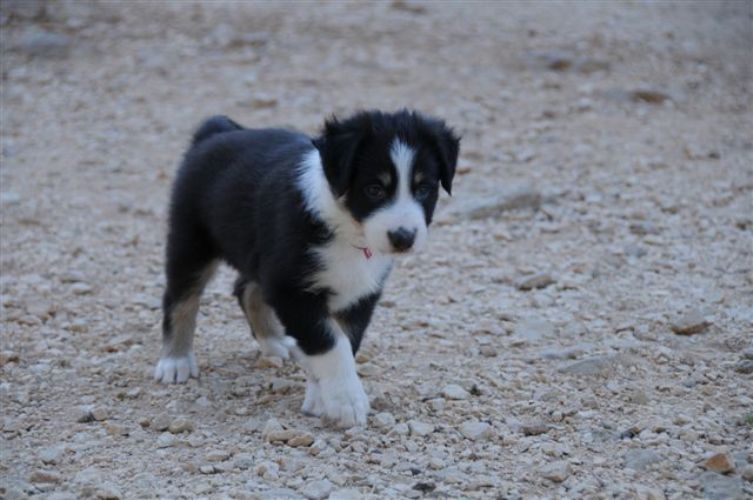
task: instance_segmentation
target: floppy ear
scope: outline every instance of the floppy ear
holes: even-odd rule
[[[355,157],[359,147],[368,134],[369,126],[364,116],[357,116],[341,123],[336,117],[329,118],[325,123],[323,135],[313,142],[319,150],[322,158],[325,175],[336,197],[340,197],[346,193],[352,178]]]
[[[452,181],[454,177],[459,152],[460,138],[457,134],[441,120],[433,120],[428,123],[428,138],[439,163],[439,173],[441,185],[447,193],[451,195]]]

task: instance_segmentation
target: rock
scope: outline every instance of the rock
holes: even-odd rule
[[[168,429],[171,423],[171,418],[165,413],[161,413],[154,418],[151,422],[151,428],[157,431],[163,431]]]
[[[517,284],[518,290],[527,291],[534,289],[539,289],[547,287],[555,282],[554,278],[548,273],[544,272],[531,275],[520,279]]]
[[[699,480],[702,486],[704,494],[707,499],[732,499],[743,498],[743,489],[742,478],[735,476],[726,476],[710,471],[706,471],[700,476]]]
[[[359,491],[353,488],[343,488],[332,492],[329,497],[329,500],[359,500],[364,497]]]
[[[105,482],[97,487],[95,491],[93,496],[98,500],[119,500],[122,498],[122,494],[117,486],[109,482]]]
[[[434,431],[434,425],[414,420],[409,422],[409,427],[411,435],[418,436],[426,436],[430,434]]]
[[[206,464],[208,465],[202,465],[199,470],[203,474],[213,474],[217,471],[215,471],[215,467],[212,465]]]
[[[306,447],[310,446],[314,443],[315,439],[313,435],[309,433],[302,431],[296,431],[299,432],[287,441],[288,446],[295,447]]]
[[[690,311],[677,317],[671,322],[671,328],[674,333],[681,335],[690,335],[702,332],[708,328],[711,324],[699,311]]]
[[[39,452],[39,457],[42,462],[46,464],[53,465],[59,463],[64,453],[64,447],[57,446],[43,449]]]
[[[541,193],[532,186],[527,184],[524,184],[513,188],[500,194],[483,197],[468,198],[459,203],[449,210],[450,215],[462,219],[468,219],[475,220],[495,217],[506,211],[525,209],[532,209],[536,210],[540,207],[542,198]]]
[[[749,374],[753,373],[753,360],[749,359],[745,359],[740,361],[734,366],[734,370],[738,373],[745,374]]]
[[[470,395],[465,389],[460,386],[456,384],[447,384],[442,390],[442,395],[446,398],[452,400],[463,400],[467,399]]]
[[[422,14],[426,13],[426,9],[423,5],[419,5],[407,2],[404,0],[393,0],[391,3],[391,8],[395,10],[406,12],[413,14]]]
[[[408,424],[404,423],[399,423],[396,425],[394,427],[390,432],[390,434],[403,435],[407,435],[410,431]]]
[[[263,461],[257,465],[254,469],[254,473],[266,479],[277,479],[279,471],[279,467],[277,463],[268,461]]]
[[[742,351],[741,355],[743,359],[748,359],[753,360],[753,346],[747,348]]]
[[[92,418],[97,421],[103,421],[107,419],[109,415],[109,412],[107,408],[100,406],[96,406],[91,411]]]
[[[653,464],[658,463],[664,459],[657,453],[651,450],[643,449],[633,449],[624,454],[624,466],[627,468],[639,471],[643,471],[649,468]]]
[[[564,367],[559,368],[558,371],[562,373],[583,376],[588,376],[607,375],[613,372],[621,359],[619,355],[603,355],[601,356],[596,356],[576,362]]]
[[[275,418],[270,418],[265,424],[262,430],[262,438],[268,442],[268,436],[273,433],[284,430],[282,426]]]
[[[558,461],[545,465],[541,470],[541,474],[544,478],[557,483],[565,481],[571,475],[571,468],[568,462],[564,461]]]
[[[59,58],[66,56],[69,52],[72,44],[72,39],[67,35],[45,31],[33,31],[27,33],[21,37],[19,47],[20,50],[34,57]]]
[[[130,433],[127,427],[120,425],[112,423],[108,423],[105,427],[108,434],[112,436],[128,436]]]
[[[272,108],[277,106],[278,102],[277,98],[273,96],[266,94],[258,94],[253,97],[252,104],[253,107],[258,109],[261,108]]]
[[[194,429],[194,425],[192,421],[185,417],[178,417],[170,423],[168,429],[170,433],[177,434],[187,432],[192,432]]]
[[[388,412],[382,412],[374,415],[373,420],[374,426],[381,429],[389,429],[394,426],[396,421],[394,416]]]
[[[19,355],[12,351],[5,350],[0,352],[0,367],[4,366],[9,363],[19,363]]]
[[[525,436],[534,436],[544,434],[550,430],[550,426],[543,422],[539,420],[533,420],[521,424],[521,430]]]
[[[174,446],[177,442],[176,437],[172,434],[168,432],[163,432],[158,438],[156,444],[157,448],[166,448]]]
[[[711,471],[723,474],[734,472],[735,468],[734,461],[727,453],[716,453],[703,462],[703,467]]]
[[[333,490],[333,485],[327,478],[322,480],[307,482],[300,490],[300,493],[307,498],[311,500],[321,500],[327,498]]]
[[[39,469],[32,472],[29,477],[29,481],[33,483],[58,483],[61,479],[61,475],[55,471],[49,470],[43,470]]]
[[[216,450],[208,453],[205,458],[209,462],[222,462],[227,460],[231,457],[230,453],[224,450]]]
[[[636,487],[636,500],[666,500],[666,497],[662,489],[657,487],[649,487],[640,485]]]
[[[749,482],[753,482],[753,465],[747,465],[745,466],[744,466],[740,474],[743,479]]]
[[[76,295],[86,295],[92,293],[92,288],[89,284],[77,282],[70,286],[70,291]]]
[[[428,401],[428,403],[430,408],[435,412],[440,412],[444,410],[446,401],[444,398],[434,398]]]
[[[515,325],[511,342],[513,346],[517,346],[526,345],[530,343],[535,343],[547,337],[553,336],[555,332],[555,328],[553,324],[544,320],[528,319],[520,322]]]
[[[234,456],[233,461],[233,467],[237,468],[241,470],[246,470],[252,468],[255,463],[256,463],[256,459],[254,455],[250,453],[239,453]]]
[[[92,414],[92,408],[89,406],[85,406],[78,409],[76,417],[76,421],[80,423],[88,423],[94,421],[94,418]]]
[[[666,93],[658,89],[646,87],[637,88],[630,91],[630,96],[633,101],[638,102],[642,102],[652,104],[660,104],[670,99],[670,96]]]
[[[598,71],[606,71],[610,69],[610,65],[609,61],[589,57],[569,51],[559,50],[547,50],[543,51],[532,51],[525,53],[522,57],[523,62],[532,70],[546,70],[559,72],[572,71],[588,74]]]
[[[487,423],[474,420],[467,420],[460,425],[459,432],[466,438],[475,441],[483,440],[491,438],[493,435],[492,427]]]

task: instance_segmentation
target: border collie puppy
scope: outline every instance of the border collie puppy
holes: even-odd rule
[[[424,245],[440,187],[450,194],[459,148],[459,137],[440,120],[405,110],[391,114],[376,111],[360,112],[345,120],[328,119],[320,136],[313,139],[301,133],[279,129],[246,129],[224,116],[212,117],[200,126],[178,172],[171,198],[166,261],[167,285],[163,301],[163,348],[153,376],[163,383],[182,383],[200,373],[192,347],[200,294],[221,260],[239,272],[234,292],[263,353],[297,360],[309,376],[302,412],[326,418],[342,428],[365,424],[370,404],[357,374],[354,359],[396,255],[419,250]]]

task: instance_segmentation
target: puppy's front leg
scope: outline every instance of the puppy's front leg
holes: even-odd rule
[[[308,355],[301,350],[295,354],[303,368],[307,371],[309,378],[302,410],[306,413],[318,415],[334,421],[338,426],[346,428],[356,425],[365,425],[369,407],[369,402],[357,373],[350,341],[335,320],[330,319],[326,321],[336,340],[330,350],[322,354]]]
[[[328,314],[324,300],[315,296],[296,297],[292,294],[282,294],[280,300],[274,300],[272,304],[286,329],[286,334],[296,339],[297,345],[291,352],[307,373],[309,378],[306,396],[302,409],[305,413],[319,415],[334,422],[337,426],[345,428],[365,424],[369,408],[369,402],[357,373],[352,347],[349,339],[337,321]]]

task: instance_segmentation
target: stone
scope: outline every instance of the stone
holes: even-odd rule
[[[13,351],[5,350],[0,352],[0,367],[4,366],[9,363],[19,363],[19,355]]]
[[[172,421],[169,425],[168,429],[170,433],[177,434],[187,432],[192,432],[194,429],[194,425],[192,421],[185,417],[178,417]]]
[[[407,435],[410,431],[408,424],[407,424],[403,422],[394,426],[394,427],[391,432],[390,430],[391,435],[393,433],[399,435]]]
[[[267,421],[262,429],[262,438],[268,442],[268,436],[273,433],[284,430],[282,426],[275,418],[272,418]]]
[[[157,439],[156,444],[157,448],[168,448],[176,445],[177,441],[176,437],[172,434],[168,432],[163,432]]]
[[[749,374],[753,373],[753,359],[744,359],[735,364],[734,368],[735,372],[743,374]]]
[[[449,384],[442,388],[442,396],[448,399],[453,400],[463,400],[468,399],[470,395],[465,389],[460,386],[456,384]]]
[[[640,87],[630,91],[630,96],[633,101],[638,102],[642,102],[652,104],[661,104],[665,101],[670,99],[670,96],[664,91],[648,87]]]
[[[467,420],[460,425],[459,432],[466,438],[475,441],[490,439],[493,435],[493,431],[491,425],[485,422],[481,422],[476,420]]]
[[[344,489],[339,489],[332,492],[329,497],[329,500],[359,500],[365,497],[359,491],[353,488],[342,488]]]
[[[747,465],[742,468],[740,475],[743,479],[749,482],[753,482],[753,465]]]
[[[327,498],[333,490],[333,484],[327,478],[322,480],[312,481],[307,483],[300,489],[300,493],[309,500],[321,500]]]
[[[61,476],[58,472],[50,470],[43,470],[39,469],[34,471],[33,471],[29,477],[29,481],[33,483],[57,483],[61,481]]]
[[[569,463],[565,461],[558,461],[545,465],[541,470],[541,474],[544,478],[557,483],[565,481],[571,475],[571,468]]]
[[[376,428],[385,429],[389,429],[394,426],[396,421],[394,416],[388,412],[381,412],[373,416],[373,424]]]
[[[712,323],[706,320],[706,318],[699,312],[694,310],[685,313],[675,318],[670,325],[673,332],[679,335],[691,335],[700,333],[707,329]]]
[[[582,376],[589,376],[608,375],[613,372],[621,359],[618,355],[603,355],[596,356],[573,363],[558,369],[560,373]]]
[[[89,406],[83,406],[85,407],[80,407],[77,411],[76,417],[76,421],[80,423],[86,423],[94,421],[94,418],[92,414],[92,408]]]
[[[39,457],[42,462],[49,465],[53,465],[59,463],[64,453],[64,447],[57,446],[43,449],[39,452]]]
[[[550,426],[543,422],[539,420],[532,420],[521,424],[521,430],[524,435],[529,436],[534,436],[544,434],[550,430]]]
[[[224,450],[215,450],[208,453],[205,458],[209,462],[221,462],[225,461],[229,459],[231,455],[230,453]]]
[[[729,476],[723,475],[710,471],[705,471],[699,478],[705,497],[709,499],[732,499],[743,498],[743,488],[742,479],[738,476]]]
[[[215,471],[215,467],[212,465],[206,464],[208,465],[202,465],[199,469],[199,471],[203,474],[213,474],[217,471]]]
[[[315,442],[315,438],[312,434],[302,431],[297,431],[297,434],[295,435],[287,441],[288,446],[295,447],[306,447],[310,446]]]
[[[409,426],[411,435],[416,436],[426,436],[430,434],[434,431],[435,426],[432,424],[422,422],[414,420],[409,422]]]
[[[547,337],[553,336],[555,331],[554,325],[546,320],[531,319],[527,319],[521,321],[515,325],[511,341],[513,346],[520,346],[538,342]]]
[[[735,469],[734,460],[726,453],[717,453],[703,461],[703,467],[708,470],[722,474],[732,473]]]
[[[524,291],[529,291],[535,289],[541,289],[555,283],[555,280],[549,273],[544,272],[540,273],[536,273],[522,278],[517,282],[517,289]]]
[[[256,459],[253,454],[249,453],[239,453],[234,456],[233,461],[233,466],[241,470],[246,470],[252,468],[255,463],[256,463]]]
[[[97,421],[103,421],[107,419],[109,415],[109,412],[107,408],[100,406],[96,406],[91,411],[92,418]]]
[[[662,461],[663,459],[660,455],[652,450],[642,449],[632,449],[625,453],[624,458],[624,467],[638,471],[645,471],[652,465]]]
[[[171,423],[171,418],[165,413],[161,413],[154,418],[151,422],[151,428],[157,431],[163,431],[168,429]]]
[[[91,294],[93,290],[91,286],[85,283],[78,282],[71,285],[70,288],[71,292],[77,295],[86,295]]]
[[[27,33],[21,37],[19,47],[20,50],[34,57],[55,58],[60,58],[65,56],[69,53],[72,43],[71,37],[63,34],[46,31],[33,31]]]

